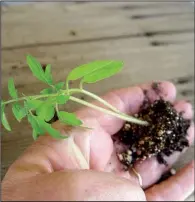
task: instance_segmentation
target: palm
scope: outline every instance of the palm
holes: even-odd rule
[[[125,177],[126,178],[137,183],[138,181],[133,173],[129,171],[124,171],[121,165],[116,156],[115,149],[111,136],[117,132],[121,127],[123,123],[121,120],[102,114],[90,109],[89,110],[83,109],[78,112],[78,114],[84,121],[87,126],[88,126],[94,129],[90,132],[86,131],[82,134],[75,131],[75,141],[80,147],[85,157],[90,162],[90,168],[96,170],[101,171],[112,172],[119,176]],[[142,90],[147,88],[148,92],[148,98],[152,101],[159,97],[151,88],[150,85],[143,85],[138,87],[126,89],[122,89],[113,93],[106,95],[105,99],[110,103],[122,111],[126,113],[130,113],[132,114],[138,112],[141,105],[144,99]],[[155,158],[150,159],[145,161],[141,164],[134,165],[136,169],[142,177],[143,183],[143,187],[148,193],[151,189],[145,189],[155,183],[168,168],[162,165],[158,164]],[[175,102],[175,91],[173,87],[168,83],[163,83],[161,86],[162,91],[160,96],[163,96],[163,98],[170,101],[174,103],[175,107],[178,111],[184,111],[184,117],[192,119],[192,114],[191,105],[188,103],[183,101]],[[179,154],[177,153],[167,159],[170,167],[178,160]],[[189,131],[189,135],[188,137],[191,144],[194,138],[194,131],[192,126]],[[72,168],[75,168],[75,165],[72,165]],[[68,162],[69,166],[70,166],[71,162]]]
[[[135,176],[131,172],[123,170],[116,156],[113,143],[111,136],[117,132],[123,126],[123,121],[118,119],[98,112],[90,109],[83,109],[77,112],[78,116],[83,120],[85,125],[94,129],[92,130],[76,129],[68,128],[57,123],[53,125],[67,135],[70,134],[71,138],[63,141],[54,140],[48,136],[40,138],[34,145],[25,152],[28,153],[33,149],[37,149],[31,160],[43,162],[45,168],[51,166],[50,173],[68,169],[91,169],[97,171],[111,172],[119,176],[129,179],[134,185],[138,187],[138,192],[142,193],[142,191]],[[130,114],[137,113],[144,99],[143,89],[148,89],[147,95],[151,101],[155,100],[158,97],[148,84],[137,87],[134,87],[126,89],[122,89],[109,94],[103,98],[123,112]],[[172,200],[175,198],[171,192],[161,187],[161,185],[151,188],[147,188],[154,184],[167,169],[165,166],[159,165],[155,159],[151,158],[150,160],[146,160],[141,164],[135,165],[135,169],[139,172],[142,177],[143,183],[147,199],[152,200],[161,199]],[[174,102],[175,96],[175,90],[171,83],[161,83],[161,92],[160,96],[169,101]],[[192,118],[192,114],[191,105],[182,101],[175,103],[175,106],[178,111],[184,111],[185,118]],[[168,158],[168,161],[170,166],[178,159],[179,155],[176,154]],[[189,140],[192,144],[194,136],[194,130],[192,125],[189,131]],[[185,179],[193,185],[192,178],[188,176],[188,180],[185,176]],[[167,183],[172,186],[172,181],[164,183]],[[46,155],[40,155],[43,150]],[[177,191],[178,187],[174,187],[174,191]],[[181,193],[181,198],[183,197],[184,193]],[[37,159],[37,153],[38,155],[40,159]],[[55,181],[52,181],[54,187]],[[164,196],[164,192],[166,192],[166,197]],[[25,159],[21,156],[21,160]]]

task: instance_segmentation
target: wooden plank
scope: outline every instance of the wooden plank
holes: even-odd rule
[[[2,26],[3,30],[2,37],[2,44],[3,48],[30,44],[60,42],[103,37],[125,35],[133,35],[138,34],[144,30],[149,32],[151,28],[151,24],[155,23],[152,29],[158,30],[167,29],[176,30],[193,29],[193,20],[189,20],[188,18],[193,16],[193,8],[188,5],[190,4],[178,3],[173,4],[165,3],[158,3],[158,5],[154,6],[154,2],[148,9],[138,9],[143,7],[143,3],[137,4],[137,8],[135,7],[135,3],[128,3],[124,4],[116,3],[110,3],[95,3],[78,5],[65,3],[42,3],[8,8],[2,17]],[[153,17],[140,20],[133,19],[132,16],[148,16],[148,14],[153,15]],[[124,6],[134,6],[134,9],[129,10],[124,8]],[[160,15],[166,10],[166,15],[162,16]],[[39,15],[39,20],[35,17]],[[17,22],[17,26],[12,27]],[[17,36],[17,41],[13,36]],[[147,6],[151,4],[149,3],[144,5]],[[44,25],[45,29],[41,29]]]
[[[29,75],[29,68],[25,65],[19,63],[24,63],[26,53],[30,53],[36,56],[43,63],[50,63],[52,64],[54,76],[57,81],[64,80],[68,72],[77,65],[97,59],[123,59],[126,68],[118,77],[124,76],[124,83],[120,84],[116,84],[112,87],[119,87],[128,85],[130,79],[132,84],[153,79],[172,79],[174,73],[174,77],[181,77],[183,74],[183,67],[186,67],[185,74],[187,75],[191,75],[193,68],[193,44],[172,44],[165,46],[151,46],[146,39],[142,40],[138,39],[131,40],[125,39],[123,40],[117,40],[102,42],[97,42],[56,46],[51,48],[44,47],[24,49],[16,51],[2,51],[2,60],[3,64],[2,67],[3,71],[2,86],[4,90],[6,87],[6,82],[10,76],[14,76],[14,78],[21,91],[25,88],[29,84],[38,84],[36,78]],[[146,68],[148,73],[142,72],[142,68]],[[161,74],[157,74],[159,68],[161,70]],[[39,54],[44,52],[44,55]],[[107,83],[112,82],[112,79]],[[27,77],[29,79],[22,79]],[[170,71],[173,73],[170,75]]]

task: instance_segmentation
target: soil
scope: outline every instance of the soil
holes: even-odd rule
[[[191,120],[186,120],[182,117],[182,113],[178,113],[170,102],[165,101],[160,98],[153,103],[148,103],[148,100],[146,99],[139,113],[134,116],[140,119],[149,122],[149,126],[143,126],[131,123],[126,122],[120,131],[114,136],[113,140],[116,141],[116,139],[119,143],[124,145],[125,150],[117,154],[119,159],[126,169],[133,166],[135,162],[144,160],[153,156],[155,156],[160,164],[168,165],[165,159],[165,156],[170,156],[173,152],[177,151],[181,152],[184,148],[189,146],[189,143],[187,139],[187,131],[190,125]],[[158,90],[156,84],[153,87],[154,90]]]

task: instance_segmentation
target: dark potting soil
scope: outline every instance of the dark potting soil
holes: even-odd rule
[[[150,124],[147,126],[143,126],[136,124],[126,122],[120,131],[115,135],[114,139],[125,145],[127,149],[121,153],[117,154],[120,161],[127,168],[133,166],[136,161],[141,160],[155,156],[160,164],[168,165],[164,157],[169,156],[175,151],[181,152],[184,148],[189,146],[189,143],[187,139],[187,131],[190,125],[190,120],[186,120],[182,117],[182,113],[178,113],[170,102],[159,99],[152,104],[148,104],[144,103],[144,107],[142,107],[140,112],[134,116],[140,119],[146,121]]]

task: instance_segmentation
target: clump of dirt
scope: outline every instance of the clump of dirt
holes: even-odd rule
[[[133,166],[135,162],[144,160],[153,156],[155,156],[160,164],[168,165],[164,157],[169,156],[175,151],[179,151],[181,152],[184,148],[190,146],[187,137],[187,131],[190,125],[190,120],[187,120],[182,117],[182,113],[178,113],[170,102],[159,99],[152,104],[148,104],[144,103],[145,107],[142,107],[140,112],[134,116],[140,119],[146,121],[150,124],[147,126],[143,126],[131,123],[126,122],[120,131],[115,135],[114,139],[125,145],[125,150],[117,154],[120,161],[126,168]]]

